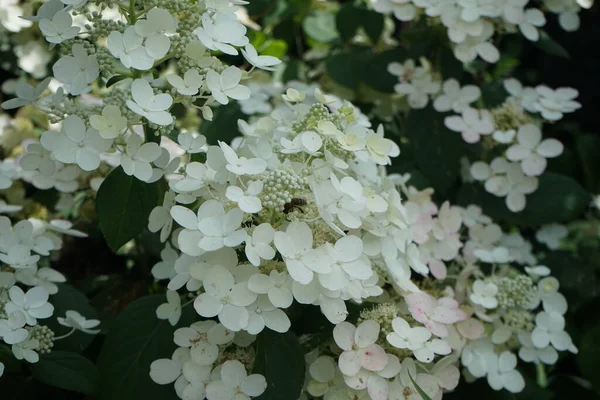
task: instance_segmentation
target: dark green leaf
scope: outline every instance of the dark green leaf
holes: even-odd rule
[[[87,319],[97,319],[98,315],[95,309],[90,304],[86,296],[71,286],[66,284],[58,284],[59,288],[58,293],[50,297],[50,303],[55,307],[54,315],[57,317],[65,317],[68,310],[72,310],[79,313]],[[87,348],[93,340],[95,336],[79,331],[77,331],[66,338],[55,342],[54,350],[64,350],[77,352],[81,352]],[[60,325],[55,318],[49,320],[45,323],[58,337],[67,333],[72,329],[67,327]]]
[[[102,383],[98,399],[105,400],[158,399],[163,400],[178,399],[172,385],[161,386],[154,383],[149,376],[150,365],[154,360],[162,358],[170,358],[176,346],[173,342],[173,332],[178,327],[188,325],[194,320],[195,313],[192,308],[185,309],[179,325],[173,328],[167,321],[159,320],[156,316],[156,308],[167,300],[164,295],[153,295],[138,299],[125,308],[112,324],[104,345],[100,353],[97,364],[99,369]]]
[[[216,145],[218,141],[223,141],[226,143],[230,143],[233,138],[240,135],[238,129],[237,119],[243,119],[245,115],[241,112],[241,108],[237,102],[231,102],[226,106],[220,106],[213,109],[214,114],[212,121],[204,121],[200,127],[200,133],[204,135],[207,139],[208,144]]]
[[[576,136],[575,147],[578,155],[581,161],[584,177],[585,186],[590,192],[595,193],[600,189],[600,157],[597,156],[600,154],[600,139],[598,135],[590,134]]]
[[[100,228],[109,246],[115,251],[129,241],[133,239],[147,227],[149,214],[155,206],[162,202],[162,195],[160,182],[149,183],[143,182],[132,176],[126,175],[122,168],[118,167],[111,172],[102,183],[98,191],[96,203],[96,210]]]
[[[385,51],[375,55],[365,62],[364,72],[362,78],[365,84],[378,91],[384,93],[394,93],[394,85],[398,83],[398,78],[390,74],[387,69],[389,64],[393,62],[403,62],[407,57],[405,50],[400,48],[396,48],[391,50]]]
[[[444,124],[444,115],[436,111],[430,106],[422,110],[412,110],[406,120],[402,131],[408,138],[414,153],[415,159],[420,170],[431,183],[434,189],[443,195],[456,183],[460,173],[460,160],[466,150],[466,146],[459,134],[448,129]]]
[[[106,85],[107,89],[108,88],[121,81],[127,78],[127,76],[119,75],[115,75],[113,76],[107,80]]]
[[[352,52],[343,52],[331,55],[326,61],[326,69],[332,80],[339,84],[352,89],[357,89],[365,75],[365,68],[368,61],[368,56],[365,52],[356,51]]]
[[[369,37],[373,44],[377,44],[382,33],[384,28],[384,16],[380,13],[372,10],[362,9],[362,25],[366,33]]]
[[[292,331],[281,334],[265,329],[262,333],[258,335],[257,341],[256,358],[253,373],[259,373],[266,377],[267,384],[267,388],[263,394],[256,399],[258,400],[296,400],[300,395],[304,382],[305,376],[305,370],[304,353],[298,339]]]
[[[540,37],[538,41],[534,42],[537,47],[541,50],[548,54],[563,58],[569,59],[570,58],[569,54],[565,48],[561,45],[553,40],[544,30],[540,30]]]
[[[336,28],[340,35],[343,40],[348,40],[354,36],[361,23],[361,17],[362,17],[360,9],[351,4],[344,4],[340,9],[336,15]]]
[[[30,368],[33,376],[40,381],[48,385],[89,395],[96,395],[99,384],[99,372],[96,366],[89,360],[81,355],[75,353],[60,351],[52,351],[50,354],[42,355],[38,363],[31,364]]]
[[[302,25],[305,33],[311,38],[319,42],[326,43],[332,41],[338,37],[338,33],[336,27],[335,17],[332,13],[324,11],[316,11],[303,20]]]

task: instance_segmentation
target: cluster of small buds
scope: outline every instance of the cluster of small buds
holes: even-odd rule
[[[381,330],[380,335],[386,336],[389,333],[393,331],[392,324],[393,319],[398,315],[398,305],[390,302],[378,304],[371,308],[360,311],[360,316],[357,322],[359,323],[368,320],[373,320],[379,323]]]
[[[490,110],[493,117],[497,129],[502,131],[517,130],[521,126],[532,122],[533,120],[515,101],[506,101],[499,106]]]
[[[294,197],[300,192],[304,191],[307,185],[306,179],[301,177],[291,170],[287,169],[279,169],[272,171],[267,171],[257,178],[263,182],[263,190],[259,197],[264,207],[275,208],[283,210],[283,206],[287,203],[291,202]]]
[[[320,103],[317,103],[312,105],[302,120],[299,121],[292,124],[292,131],[297,134],[309,130],[314,130],[319,122],[326,121],[330,121],[335,124],[341,116],[330,113],[326,106]]]
[[[37,325],[27,329],[29,332],[29,338],[32,339],[37,340],[39,344],[35,351],[41,354],[49,354],[54,346],[54,342],[55,334],[51,329],[46,326],[42,325]]]
[[[534,319],[534,314],[528,310],[516,308],[512,308],[505,311],[502,317],[506,325],[516,330],[532,331],[535,326]]]
[[[536,290],[531,278],[525,275],[518,275],[515,277],[503,277],[494,279],[493,282],[498,288],[497,298],[499,307],[507,309],[520,308],[524,308],[526,309],[531,306],[536,294]]]

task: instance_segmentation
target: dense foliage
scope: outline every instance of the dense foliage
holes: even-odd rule
[[[594,102],[599,62],[589,53],[600,33],[592,0],[249,0],[26,0],[0,0],[0,52],[2,72],[0,130],[0,387],[1,399],[145,399],[226,400],[366,399],[387,400],[512,398],[529,399],[596,398],[600,326],[594,317],[600,296],[600,140]]]

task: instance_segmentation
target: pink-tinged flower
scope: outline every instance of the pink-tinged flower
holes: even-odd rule
[[[451,298],[447,297],[437,299],[426,293],[423,292],[419,293],[415,293],[405,296],[405,300],[411,314],[417,321],[422,323],[425,327],[435,335],[442,337],[448,336],[448,330],[445,324],[452,324],[467,319],[467,314],[459,308],[458,302]]]
[[[362,368],[368,371],[382,371],[385,367],[388,361],[387,355],[381,346],[375,344],[379,335],[380,327],[378,323],[372,320],[366,320],[357,327],[347,322],[342,322],[335,327],[333,331],[333,336],[336,343],[343,351],[339,358],[339,367],[341,372],[347,376],[356,376]]]

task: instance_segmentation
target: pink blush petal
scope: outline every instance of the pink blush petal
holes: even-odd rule
[[[370,371],[380,371],[384,369],[388,361],[387,355],[383,349],[378,345],[375,344],[362,350],[362,367]]]

